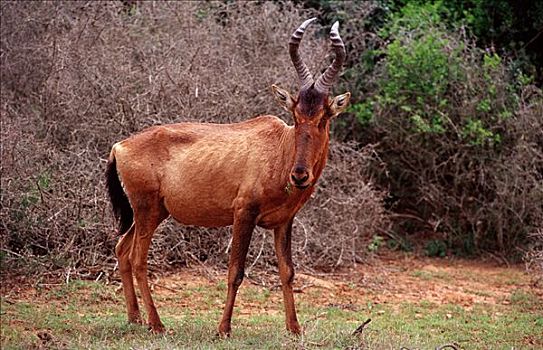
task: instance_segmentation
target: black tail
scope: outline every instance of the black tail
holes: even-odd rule
[[[119,179],[116,166],[116,160],[114,157],[107,163],[106,178],[107,187],[115,218],[116,218],[119,223],[119,234],[123,234],[126,233],[133,223],[133,211],[128,199]]]

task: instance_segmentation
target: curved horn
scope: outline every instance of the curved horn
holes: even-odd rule
[[[301,87],[304,87],[313,84],[313,79],[309,70],[299,55],[298,48],[304,33],[309,24],[313,22],[316,18],[314,17],[303,22],[298,28],[292,35],[289,42],[289,52],[291,59],[300,79],[300,83]]]
[[[336,56],[333,62],[319,78],[315,84],[315,89],[321,92],[325,93],[329,91],[342,68],[346,55],[345,47],[343,42],[338,32],[339,22],[336,21],[333,25],[330,32],[330,37],[335,55]]]

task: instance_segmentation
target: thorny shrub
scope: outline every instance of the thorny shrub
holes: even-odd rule
[[[530,238],[532,238],[531,244],[528,249],[525,255],[525,259],[528,270],[531,270],[536,272],[539,279],[539,283],[543,283],[543,226],[530,234]]]
[[[2,270],[75,268],[93,275],[114,265],[115,227],[104,187],[105,162],[112,144],[150,125],[182,121],[237,122],[261,114],[285,115],[275,104],[269,90],[273,82],[294,90],[297,86],[296,76],[287,52],[287,42],[292,30],[312,14],[287,3],[161,2],[1,2],[1,99],[2,129],[1,228]],[[365,182],[364,153],[351,146],[338,144],[333,146],[331,158],[315,197],[296,220],[294,249],[299,263],[308,268],[334,266],[361,258],[364,239],[385,224],[381,203],[382,195]],[[230,235],[227,229],[188,228],[167,221],[155,235],[150,255],[151,266],[186,264],[192,261],[221,264],[226,261]],[[314,36],[320,26],[314,25],[306,34],[301,50],[313,73],[330,63],[327,39]],[[253,240],[250,265],[274,263],[270,239],[264,231],[256,231]]]

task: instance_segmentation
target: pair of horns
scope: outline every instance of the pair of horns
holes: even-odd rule
[[[335,54],[335,58],[331,65],[326,70],[314,83],[314,81],[309,70],[299,55],[298,48],[306,28],[317,18],[312,18],[303,22],[292,35],[289,42],[289,52],[294,66],[298,74],[300,81],[301,89],[307,88],[314,84],[314,88],[319,92],[326,93],[330,90],[341,69],[346,57],[346,53],[344,44],[338,32],[339,22],[336,21],[333,25],[330,32],[330,37]]]

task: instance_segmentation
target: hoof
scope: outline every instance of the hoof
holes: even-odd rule
[[[149,324],[149,329],[152,333],[157,334],[161,334],[165,332],[165,328],[163,324],[161,323],[157,324]]]
[[[130,324],[134,324],[143,325],[144,323],[141,318],[139,314],[135,315],[132,315],[128,317],[128,321]]]
[[[230,337],[231,333],[231,328],[229,324],[228,325],[224,324],[225,325],[221,324],[219,327],[217,336],[220,338],[225,339]]]
[[[289,332],[295,335],[301,335],[303,331],[301,327],[298,323],[294,323],[296,324],[287,325],[287,327],[286,327]]]

